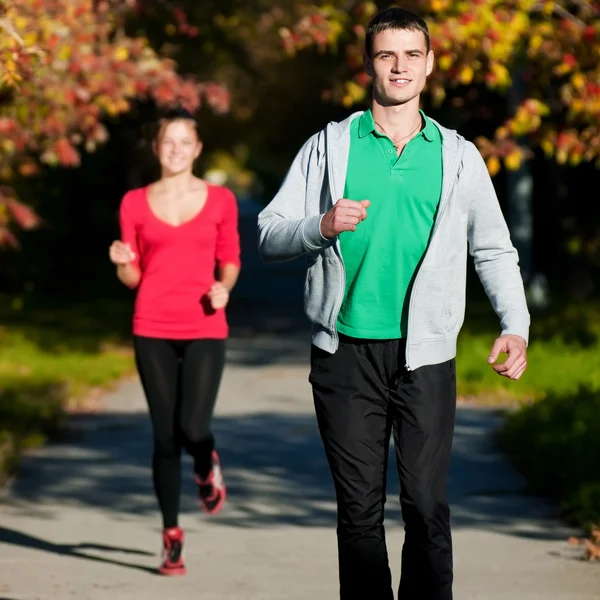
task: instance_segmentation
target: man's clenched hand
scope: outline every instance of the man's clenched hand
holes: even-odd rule
[[[370,200],[365,200],[357,201],[345,199],[340,199],[322,218],[320,227],[322,236],[329,239],[334,237],[345,231],[355,231],[357,225],[367,217],[367,213],[366,209],[370,206]]]
[[[508,334],[500,337],[494,342],[488,361],[494,370],[500,375],[514,380],[518,380],[524,372],[527,366],[527,346],[525,340],[521,337],[517,335]],[[508,355],[504,363],[494,364],[498,358],[500,353],[505,353]]]

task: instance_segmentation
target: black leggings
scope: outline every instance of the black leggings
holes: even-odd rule
[[[153,428],[154,443],[153,462],[153,481],[165,528],[177,527],[178,523],[181,477],[181,454],[182,446],[194,459],[194,472],[204,480],[210,472],[214,441],[210,427],[214,407],[225,362],[225,339],[173,340],[136,336],[134,342],[136,363],[147,400]]]

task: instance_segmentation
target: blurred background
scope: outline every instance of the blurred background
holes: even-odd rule
[[[108,245],[118,237],[117,209],[125,191],[151,182],[158,175],[149,142],[150,128],[162,107],[180,103],[197,114],[205,149],[197,165],[198,175],[231,188],[239,199],[243,270],[229,310],[233,337],[301,335],[308,329],[302,315],[303,261],[265,268],[256,254],[256,215],[275,193],[301,143],[328,123],[367,107],[370,81],[361,68],[365,26],[371,16],[390,2],[281,0],[9,0],[0,3],[0,468],[4,474],[15,471],[20,451],[59,434],[68,413],[90,405],[103,390],[134,371],[129,339],[133,294],[118,283],[108,257]],[[472,271],[469,280],[467,319],[459,342],[458,381],[461,401],[509,408],[499,444],[538,490],[560,501],[566,517],[586,526],[600,519],[600,195],[600,3],[580,1],[423,0],[402,2],[428,20],[437,63],[422,101],[425,112],[475,142],[484,156],[519,253],[533,318],[528,372],[521,381],[509,385],[491,372],[485,361],[499,325]]]

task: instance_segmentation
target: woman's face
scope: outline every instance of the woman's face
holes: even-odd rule
[[[195,128],[193,123],[184,119],[171,121],[163,127],[156,143],[156,153],[162,168],[166,172],[173,175],[187,171],[191,171],[195,160],[200,155],[202,148],[202,144],[197,136]]]

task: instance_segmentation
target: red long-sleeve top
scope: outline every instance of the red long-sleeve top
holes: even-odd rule
[[[238,208],[234,194],[225,187],[209,185],[205,205],[195,217],[176,227],[161,220],[152,212],[148,200],[148,187],[131,190],[123,197],[120,208],[121,239],[130,245],[136,257],[134,264],[141,270],[141,278],[136,297],[133,321],[133,333],[140,336],[170,339],[227,338],[228,327],[224,308],[214,311],[207,301],[206,294],[215,281],[215,269],[226,264],[240,265],[240,250],[238,228]]]

